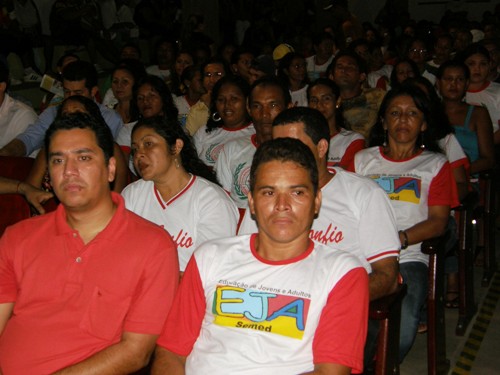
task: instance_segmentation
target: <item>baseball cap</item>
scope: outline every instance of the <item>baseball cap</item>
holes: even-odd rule
[[[268,55],[261,55],[254,59],[251,64],[251,67],[266,74],[267,75],[271,76],[275,74],[275,65],[273,59]]]
[[[273,55],[272,53],[273,60],[277,61],[282,59],[285,55],[291,52],[295,52],[293,47],[288,44],[284,43],[281,44],[279,44],[273,51]]]

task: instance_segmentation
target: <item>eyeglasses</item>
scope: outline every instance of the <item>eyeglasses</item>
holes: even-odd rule
[[[425,49],[420,49],[412,48],[414,49],[410,49],[409,52],[412,53],[417,53],[422,54],[427,53],[427,50]]]
[[[204,72],[204,77],[211,78],[215,76],[218,77],[222,77],[223,75],[223,73],[221,72],[206,72],[205,74]]]

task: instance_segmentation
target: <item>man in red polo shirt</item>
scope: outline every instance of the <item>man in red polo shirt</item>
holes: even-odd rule
[[[132,373],[147,364],[172,302],[178,280],[178,264],[175,244],[164,230],[126,210],[122,197],[110,191],[109,184],[114,178],[115,164],[111,131],[87,114],[77,113],[56,119],[47,132],[45,142],[51,179],[56,195],[62,203],[55,212],[21,222],[7,229],[0,241],[0,374],[51,374],[116,373]]]

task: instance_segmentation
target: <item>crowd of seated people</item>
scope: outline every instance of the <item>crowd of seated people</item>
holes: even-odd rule
[[[425,308],[428,256],[419,251],[422,242],[456,229],[450,213],[477,184],[480,173],[493,171],[498,183],[500,159],[500,14],[486,14],[482,24],[471,22],[469,29],[445,17],[440,24],[410,21],[400,25],[360,23],[341,3],[332,5],[343,22],[320,29],[305,15],[289,35],[275,29],[263,10],[239,42],[225,34],[218,50],[216,42],[205,33],[203,16],[190,17],[184,30],[171,2],[159,0],[94,2],[87,0],[82,3],[54,1],[61,23],[56,40],[42,33],[46,52],[63,39],[62,27],[70,28],[69,20],[82,19],[72,27],[82,32],[77,43],[98,52],[114,66],[107,72],[99,71],[91,52],[88,61],[70,50],[58,59],[56,79],[61,82],[61,93],[48,93],[42,103],[34,103],[38,113],[11,90],[8,65],[0,59],[0,156],[37,158],[26,181],[12,180],[0,172],[0,194],[21,194],[44,218],[44,203],[55,195],[62,204],[57,210],[72,212],[80,205],[68,199],[67,194],[84,188],[81,180],[98,158],[88,145],[70,153],[81,155],[76,166],[63,158],[67,150],[52,151],[58,132],[84,130],[81,120],[90,118],[112,140],[111,151],[104,164],[109,171],[110,200],[164,229],[177,247],[180,289],[169,301],[174,306],[163,331],[136,324],[159,340],[153,374],[179,366],[200,371],[222,369],[223,353],[258,344],[270,351],[258,359],[243,359],[272,372],[276,355],[296,356],[289,371],[362,371],[371,369],[377,333],[367,315],[367,302],[392,294],[402,282],[409,288],[402,302],[399,360],[403,362],[419,332],[426,332]],[[0,349],[4,329],[12,341],[16,330],[10,318],[18,297],[11,294],[12,281],[0,280]],[[13,230],[4,244],[0,238],[0,273],[26,272],[5,248],[12,239]],[[449,267],[445,307],[458,308],[457,266]],[[367,285],[354,291],[360,299],[350,327],[346,305],[355,297],[344,295],[357,279]],[[339,340],[352,335],[350,352],[326,342],[325,333],[340,329]],[[113,9],[131,22],[102,18],[102,9]],[[342,299],[339,313],[326,312],[332,295]],[[55,185],[58,163],[65,164],[62,175],[73,183]],[[343,261],[349,272],[325,272],[320,262],[338,267]],[[149,340],[138,368],[148,362],[154,347]],[[322,254],[325,249],[352,254],[344,259]],[[155,280],[143,279],[139,289],[146,292]],[[319,302],[310,295],[324,281]],[[87,362],[88,358],[71,358],[66,366]],[[272,39],[265,42],[256,37],[260,28]],[[108,155],[98,133],[91,139]],[[92,29],[90,22],[101,23],[100,33]],[[206,359],[218,352],[215,363]],[[235,250],[235,254],[220,249],[225,246]],[[135,7],[136,19],[127,17]],[[186,338],[169,337],[171,331]],[[248,310],[236,306],[244,301]]]

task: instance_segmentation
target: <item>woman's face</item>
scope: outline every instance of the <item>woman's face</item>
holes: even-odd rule
[[[232,84],[225,84],[220,88],[218,95],[215,99],[216,108],[223,122],[225,127],[232,128],[243,126],[245,123],[247,114],[246,105],[246,98],[238,87]]]
[[[175,168],[175,156],[164,138],[157,133],[153,129],[146,127],[141,127],[132,134],[132,142],[131,146],[134,166],[142,178],[147,181],[152,181],[159,182],[166,179],[171,168]]]
[[[309,107],[319,110],[327,120],[329,122],[335,119],[336,102],[336,98],[331,88],[325,85],[316,85],[310,89],[309,103]]]
[[[134,78],[128,71],[123,69],[119,69],[114,72],[112,78],[111,86],[113,93],[115,97],[118,101],[128,101],[132,99],[133,93],[132,91],[134,83]]]
[[[437,86],[440,94],[444,99],[453,100],[462,100],[465,94],[468,83],[464,72],[462,68],[456,67],[450,67],[445,69],[441,78],[437,80]]]
[[[195,93],[201,95],[205,93],[206,91],[203,85],[202,77],[201,76],[201,72],[197,71],[194,75],[191,81],[186,81],[189,86],[190,90],[191,90]]]
[[[176,59],[175,64],[175,68],[176,74],[180,77],[185,68],[189,66],[193,65],[193,59],[191,55],[187,53],[180,53]]]
[[[387,107],[384,117],[384,128],[387,132],[389,141],[389,146],[396,144],[401,145],[415,145],[419,136],[427,127],[423,113],[417,107],[412,97],[405,95],[404,95],[393,98]]]
[[[137,97],[137,104],[139,111],[144,118],[148,118],[160,115],[163,115],[163,103],[159,93],[149,84],[143,84],[138,88]]]
[[[407,78],[411,78],[415,77],[414,71],[413,70],[411,66],[408,62],[404,62],[397,64],[396,67],[395,66],[397,82],[400,83],[404,82]]]
[[[475,84],[480,84],[484,83],[487,79],[489,72],[489,61],[487,57],[481,54],[473,54],[465,60],[465,64],[469,67],[470,73],[470,83]]]
[[[306,63],[304,58],[300,57],[295,57],[297,58],[292,59],[287,71],[289,79],[292,80],[300,82],[304,81],[306,74]]]

